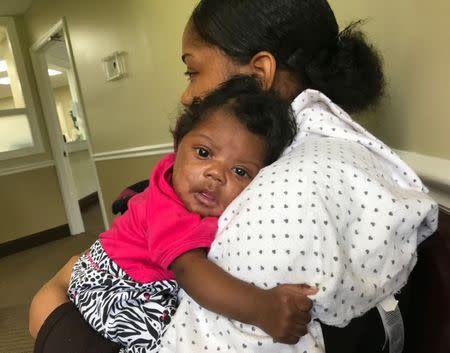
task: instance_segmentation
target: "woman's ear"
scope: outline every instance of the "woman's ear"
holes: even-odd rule
[[[266,51],[261,51],[254,55],[249,64],[253,75],[258,78],[261,83],[264,90],[268,90],[272,88],[274,82],[276,70],[276,61],[274,57],[270,52]]]

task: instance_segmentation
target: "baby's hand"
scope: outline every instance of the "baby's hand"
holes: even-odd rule
[[[312,302],[306,295],[312,295],[317,293],[318,289],[304,285],[284,284],[265,291],[262,296],[260,315],[258,317],[257,326],[263,330],[273,338],[275,342],[290,344],[295,344],[299,341],[300,337],[307,333],[307,325],[311,319],[310,311],[312,307]]]

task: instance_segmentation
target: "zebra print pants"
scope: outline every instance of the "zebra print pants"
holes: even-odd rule
[[[81,256],[73,268],[68,291],[69,299],[76,305],[87,322],[97,331],[108,339],[125,347],[121,352],[134,353],[155,352],[159,351],[160,339],[176,310],[177,304],[177,295],[179,287],[175,281],[171,280],[158,281],[144,284],[136,282],[130,277],[116,264],[110,260],[97,240],[85,254]]]

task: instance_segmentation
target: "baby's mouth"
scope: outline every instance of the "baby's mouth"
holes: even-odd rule
[[[207,207],[216,207],[217,205],[217,203],[215,195],[213,193],[205,191],[200,191],[202,192],[198,192],[194,193],[194,196],[196,200],[202,204]]]

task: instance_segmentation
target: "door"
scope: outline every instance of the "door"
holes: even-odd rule
[[[70,43],[64,20],[61,20],[33,45],[31,49],[31,54],[51,145],[71,234],[83,233],[85,229],[80,209],[79,200],[96,192],[98,193],[105,229],[107,225],[106,215],[99,186],[97,172],[92,158],[92,154],[80,92],[70,47]]]

